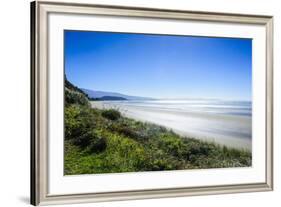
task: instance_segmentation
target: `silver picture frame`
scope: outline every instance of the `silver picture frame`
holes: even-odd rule
[[[273,16],[219,13],[196,11],[170,10],[163,9],[99,5],[67,3],[40,1],[31,2],[31,205],[38,205],[93,202],[123,200],[156,198],[216,194],[267,191],[273,190]],[[48,195],[48,15],[51,13],[79,14],[96,15],[123,16],[130,17],[155,18],[192,21],[218,22],[261,25],[265,27],[266,33],[266,72],[265,76],[266,82],[266,132],[265,136],[266,158],[266,174],[265,182],[261,183],[210,186],[200,187],[189,187],[164,189],[138,190],[115,192],[78,194]]]

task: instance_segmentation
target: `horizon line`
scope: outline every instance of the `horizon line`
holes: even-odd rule
[[[89,89],[81,87],[77,87],[83,90],[88,90],[96,92],[112,93],[116,93],[122,95],[136,97],[151,99],[162,100],[166,99],[167,100],[189,100],[209,100],[226,101],[237,101],[252,102],[252,100],[240,99],[219,98],[217,97],[153,97],[142,95],[133,95],[121,92],[111,91],[97,90]]]

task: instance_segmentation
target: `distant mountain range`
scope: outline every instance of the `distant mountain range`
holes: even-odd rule
[[[108,100],[152,100],[152,98],[147,97],[131,96],[115,92],[96,91],[92,90],[86,89],[81,88],[82,91],[87,94],[89,98],[93,99]]]
[[[103,96],[99,98],[91,98],[89,97],[90,100],[94,100],[95,102],[95,100],[100,101],[116,101],[125,100],[129,100],[127,99],[122,97],[112,96]]]

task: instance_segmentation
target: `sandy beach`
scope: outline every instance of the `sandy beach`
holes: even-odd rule
[[[117,109],[126,117],[145,122],[148,122],[160,125],[173,130],[175,132],[183,136],[190,137],[213,142],[235,148],[251,150],[251,124],[251,108],[247,105],[239,103],[230,103],[212,102],[200,101],[170,100],[158,100],[154,101],[92,101],[91,104],[93,108],[106,109],[112,108]]]

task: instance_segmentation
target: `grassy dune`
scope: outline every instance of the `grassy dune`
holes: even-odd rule
[[[64,158],[65,162],[64,171],[65,175],[81,174],[104,173],[130,172],[149,171],[193,169],[219,168],[232,167],[242,167],[251,166],[251,152],[229,148],[187,137],[181,137],[172,131],[160,126],[148,123],[145,123],[124,117],[117,111],[112,109],[108,110],[94,109],[90,107],[87,96],[70,85],[70,87],[66,85],[65,126],[65,153]]]

